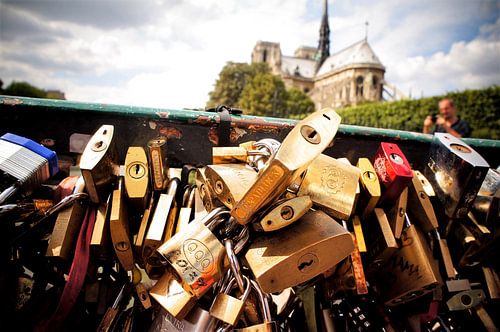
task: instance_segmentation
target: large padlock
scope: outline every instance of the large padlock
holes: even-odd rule
[[[249,278],[244,276],[244,279],[246,284],[244,292],[241,296],[241,298],[237,298],[230,295],[230,293],[233,289],[236,283],[236,279],[231,279],[231,280],[223,291],[222,293],[217,294],[211,306],[209,311],[212,316],[232,326],[235,326],[239,319],[242,313],[245,303],[247,300],[251,290],[251,284]]]
[[[314,159],[308,167],[297,194],[299,196],[309,196],[314,204],[333,217],[346,220],[350,217],[353,211],[359,183],[360,173],[358,168],[345,163],[321,153],[317,158]]]
[[[413,176],[412,170],[408,161],[403,153],[397,145],[392,143],[382,142],[379,148],[373,158],[373,165],[380,182],[384,189],[378,204],[384,206],[393,205],[399,197],[401,193],[408,185],[410,183]]]
[[[228,267],[225,248],[213,233],[212,230],[226,220],[223,218],[230,213],[222,207],[214,210],[203,220],[194,220],[190,222],[183,232],[176,234],[157,249],[157,253],[171,266],[181,278],[183,287],[198,298],[205,294],[224,273]]]
[[[421,232],[412,224],[403,230],[400,247],[381,268],[379,272],[380,282],[378,283],[383,297],[387,305],[396,305],[413,300],[433,291],[437,287],[442,284],[441,278],[437,264]]]
[[[277,233],[267,233],[254,239],[245,255],[247,262],[263,291],[267,293],[277,292],[309,280],[331,268],[351,253],[354,247],[350,233],[325,213],[321,211],[312,211],[305,214],[300,220]]]
[[[325,109],[319,112],[315,112],[299,122],[285,138],[275,156],[268,162],[267,166],[260,171],[256,181],[234,208],[232,209],[231,214],[240,224],[245,224],[251,221],[252,217],[262,208],[281,195],[285,190],[308,166],[332,141],[336,133],[340,122],[340,118],[336,112],[331,109]]]
[[[217,197],[224,205],[230,209],[232,209],[254,183],[257,177],[257,172],[249,166],[242,164],[228,164],[224,165],[210,165],[205,168],[205,175],[208,182]]]
[[[461,140],[447,133],[435,133],[431,146],[427,166],[424,171],[424,174],[432,184],[437,196],[443,205],[446,215],[451,218],[460,218],[466,216],[489,169],[489,165],[482,156]]]

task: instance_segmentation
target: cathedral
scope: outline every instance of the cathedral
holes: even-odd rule
[[[373,51],[366,38],[351,45],[334,54],[330,54],[330,30],[328,20],[327,0],[325,0],[324,11],[320,28],[320,36],[317,48],[304,46],[298,48],[292,56],[282,55],[279,43],[264,41],[258,41],[252,52],[252,63],[261,62],[268,63],[273,73],[280,76],[288,88],[296,88],[301,90],[311,97],[317,110],[325,107],[340,108],[346,106],[359,104],[364,101],[382,101],[385,68]]]

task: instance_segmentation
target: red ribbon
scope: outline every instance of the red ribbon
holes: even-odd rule
[[[54,313],[48,322],[41,327],[41,331],[51,331],[58,330],[61,326],[75,304],[85,281],[89,261],[90,251],[90,242],[94,227],[96,216],[96,208],[92,206],[89,206],[86,211],[85,217],[80,230],[75,250],[75,255],[70,270],[68,278],[58,305]]]

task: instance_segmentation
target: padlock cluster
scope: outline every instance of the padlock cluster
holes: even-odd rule
[[[298,122],[281,143],[271,138],[242,143],[237,147],[214,147],[212,165],[171,168],[166,157],[167,138],[157,137],[140,146],[129,147],[124,161],[118,159],[113,125],[102,125],[93,135],[79,158],[78,175],[58,180],[54,185],[39,186],[57,172],[51,151],[35,152],[42,147],[9,133],[0,139],[0,167],[3,187],[0,217],[6,228],[3,243],[8,290],[6,317],[22,330],[177,331],[425,331],[497,330],[499,319],[500,280],[498,276],[498,238],[500,175],[471,147],[449,134],[435,134],[424,169],[416,170],[396,143],[381,142],[377,151],[352,163],[346,158],[332,158],[322,152],[331,146],[341,121],[335,110],[323,109]]]

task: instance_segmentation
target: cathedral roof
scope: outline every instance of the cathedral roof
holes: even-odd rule
[[[384,68],[384,67],[368,43],[366,39],[360,41],[328,57],[321,66],[317,73],[317,77],[327,73],[349,65],[358,64],[363,64],[376,65]]]
[[[282,73],[288,75],[292,76],[294,75],[303,77],[308,78],[312,78],[315,76],[316,64],[316,60],[287,56],[282,56],[281,61],[281,69]]]

